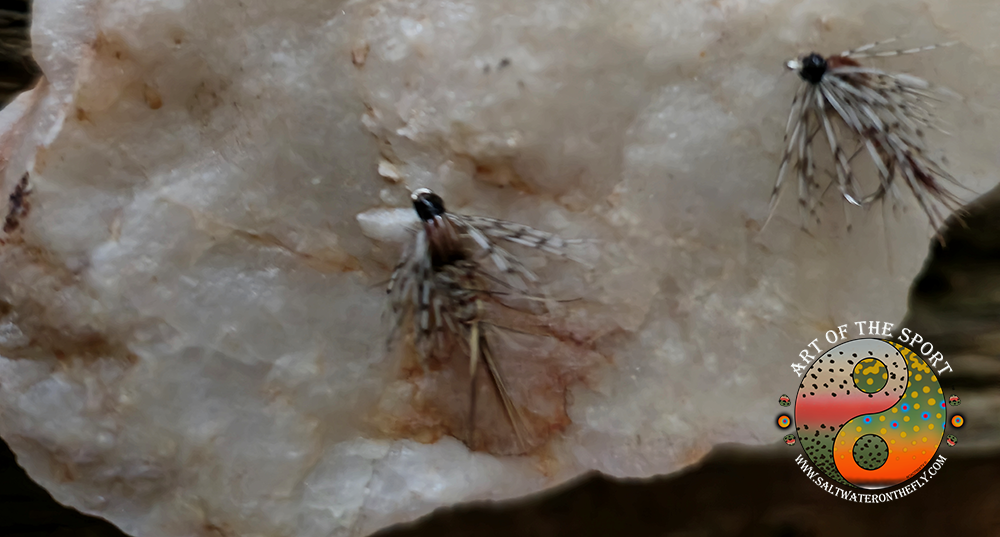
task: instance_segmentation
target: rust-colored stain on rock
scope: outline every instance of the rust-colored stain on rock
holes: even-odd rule
[[[162,107],[163,103],[161,94],[153,87],[148,84],[144,86],[143,96],[145,101],[150,109],[157,110]]]
[[[427,443],[434,442],[446,434],[463,442],[472,450],[501,456],[522,455],[543,455],[549,442],[573,423],[568,414],[567,392],[573,384],[589,384],[598,370],[611,362],[596,350],[596,340],[606,334],[570,326],[558,314],[528,315],[523,312],[491,307],[486,314],[489,344],[512,400],[522,429],[522,442],[518,438],[497,390],[483,364],[478,364],[475,387],[476,401],[474,427],[470,427],[469,417],[471,392],[470,359],[463,349],[457,347],[444,358],[433,359],[422,367],[409,339],[400,343],[399,381],[390,389],[398,400],[402,392],[407,404],[395,406],[395,412],[380,409],[373,420],[384,433],[396,438],[406,438]],[[407,383],[405,390],[399,383]]]

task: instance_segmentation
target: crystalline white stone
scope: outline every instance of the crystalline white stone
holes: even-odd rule
[[[61,502],[107,518],[134,535],[360,535],[453,502],[513,497],[549,487],[591,468],[625,477],[672,472],[696,460],[717,442],[774,442],[775,398],[797,381],[788,366],[803,346],[834,325],[864,319],[900,320],[908,287],[927,252],[929,230],[915,205],[884,233],[879,214],[857,215],[853,233],[845,233],[839,203],[822,210],[826,222],[813,237],[801,232],[791,195],[759,238],[795,84],[782,62],[813,49],[827,53],[905,32],[922,44],[961,39],[959,47],[882,61],[955,88],[967,102],[942,110],[956,135],[940,139],[958,177],[979,193],[995,184],[997,53],[993,40],[1000,7],[955,2],[749,1],[381,0],[338,2],[53,0],[36,3],[32,38],[46,79],[0,114],[4,198],[26,171],[31,173],[30,211],[0,248],[0,431],[26,469]],[[561,277],[561,266],[530,259],[558,291],[583,296],[596,305],[569,321],[606,362],[583,372],[566,395],[569,424],[532,457],[499,457],[470,450],[450,436],[392,434],[381,411],[411,412],[399,420],[427,418],[410,406],[415,389],[385,352],[380,319],[384,289],[409,212],[407,187],[438,190],[453,210],[510,219],[576,237],[602,238],[607,254],[591,276]]]
[[[381,176],[391,180],[396,181],[402,179],[402,176],[397,168],[392,164],[384,160],[379,162],[378,171]]]
[[[407,239],[407,229],[416,227],[419,221],[414,211],[410,208],[399,208],[395,209],[374,209],[357,214],[357,221],[363,234],[367,237],[376,241],[402,243]]]

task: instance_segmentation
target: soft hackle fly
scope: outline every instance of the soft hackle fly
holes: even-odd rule
[[[845,214],[850,205],[867,207],[888,197],[895,203],[900,197],[895,181],[900,178],[911,191],[937,233],[947,215],[940,212],[939,204],[951,212],[961,207],[961,200],[947,189],[943,183],[960,184],[945,168],[943,161],[930,154],[925,137],[927,130],[944,131],[934,114],[934,104],[943,100],[944,91],[917,77],[861,65],[860,59],[911,54],[956,44],[954,42],[901,50],[877,50],[879,46],[897,40],[893,38],[827,57],[814,53],[787,62],[785,67],[798,74],[802,82],[795,96],[786,125],[784,151],[770,202],[768,221],[773,217],[787,169],[791,166],[797,175],[799,193],[798,202],[804,227],[810,216],[816,219],[816,207],[824,192],[816,178],[813,143],[820,130],[827,141],[834,161],[836,185],[845,203]],[[870,193],[864,193],[852,169],[852,160],[862,152],[867,152],[878,172],[879,186]],[[845,149],[841,132],[844,126],[857,144],[850,153]]]
[[[412,331],[414,345],[422,368],[432,359],[444,361],[455,355],[467,357],[471,384],[468,424],[468,443],[472,444],[476,410],[476,378],[482,361],[520,445],[524,446],[524,419],[518,404],[513,400],[491,345],[491,331],[500,327],[489,315],[490,308],[511,299],[539,300],[528,291],[539,278],[497,241],[503,241],[537,249],[559,257],[578,260],[567,251],[572,245],[582,241],[565,240],[555,235],[516,223],[482,217],[461,215],[446,211],[442,198],[428,189],[423,188],[412,192],[411,200],[421,223],[392,275],[387,290],[392,321],[390,344],[408,324]]]

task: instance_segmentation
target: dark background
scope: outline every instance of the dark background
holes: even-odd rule
[[[26,0],[0,0],[0,107],[6,105],[9,99],[33,82],[39,70],[30,56],[30,44],[28,34],[28,8],[31,3]]]
[[[946,388],[975,403],[965,414],[969,424],[961,431],[959,447],[940,449],[949,460],[931,484],[902,500],[876,505],[855,504],[833,497],[807,480],[792,460],[802,450],[781,445],[756,448],[720,446],[700,463],[678,474],[647,480],[612,480],[599,475],[586,476],[555,490],[512,502],[473,504],[441,509],[415,523],[384,529],[378,537],[459,536],[546,536],[567,535],[827,537],[917,535],[1000,536],[1000,451],[986,449],[994,439],[1000,439],[998,350],[1000,346],[1000,188],[973,204],[964,226],[952,225],[946,235],[947,249],[929,241],[931,259],[913,286],[910,303],[911,313],[903,323],[938,344],[955,369]],[[0,441],[0,537],[124,537],[113,525],[60,505],[26,476],[5,444]],[[30,56],[26,14],[30,2],[0,0],[0,108],[34,81],[39,71]]]

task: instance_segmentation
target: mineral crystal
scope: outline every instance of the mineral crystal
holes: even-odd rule
[[[822,208],[823,226],[804,234],[790,197],[761,234],[795,83],[782,62],[813,49],[827,54],[904,32],[915,45],[959,39],[957,47],[883,61],[958,91],[966,100],[940,109],[955,135],[934,139],[964,183],[979,193],[995,184],[999,49],[993,44],[1000,6],[978,2],[611,0],[373,0],[343,1],[50,0],[34,3],[33,43],[45,78],[0,114],[3,198],[13,194],[27,172],[28,184],[0,252],[0,432],[29,473],[61,502],[107,518],[134,536],[360,535],[455,502],[513,497],[545,489],[590,469],[625,477],[676,472],[719,442],[772,443],[782,438],[773,424],[777,397],[798,383],[789,365],[807,343],[840,324],[872,319],[896,322],[904,315],[908,286],[926,256],[931,230],[914,204],[898,216],[859,212],[848,234],[839,203]],[[571,238],[597,238],[603,255],[589,272],[524,253],[554,294],[583,298],[564,323],[591,356],[579,368],[557,360],[540,381],[517,388],[558,419],[545,446],[530,455],[506,457],[470,450],[422,408],[420,375],[406,375],[384,345],[383,289],[413,217],[407,194],[417,187],[433,188],[458,212],[513,220]],[[458,395],[437,405],[465,405]]]

